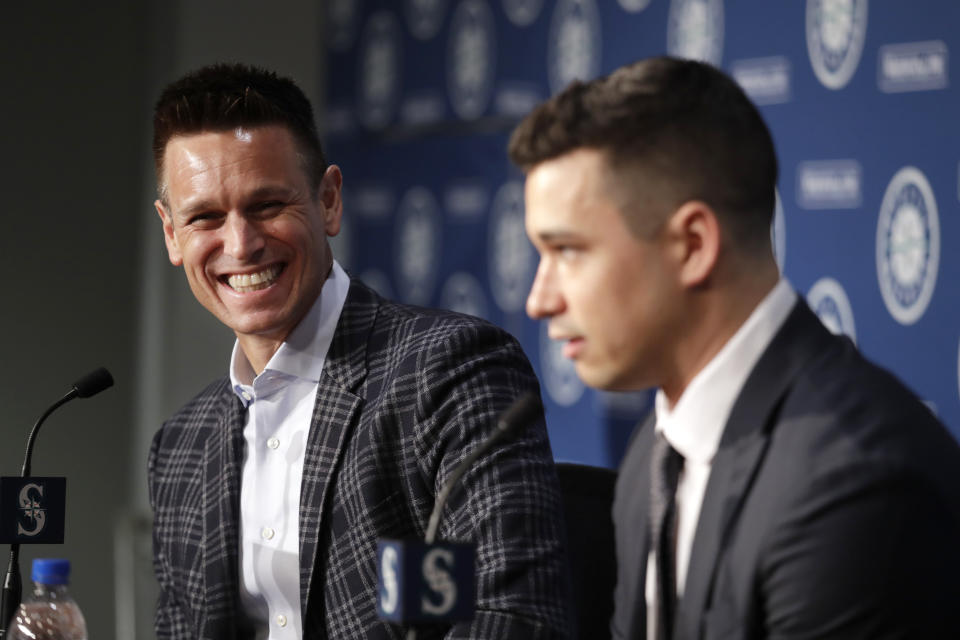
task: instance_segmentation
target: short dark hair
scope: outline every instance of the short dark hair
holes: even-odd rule
[[[694,199],[704,201],[718,212],[734,241],[745,247],[769,246],[769,229],[776,198],[777,162],[772,138],[758,111],[735,82],[713,66],[699,62],[668,57],[658,57],[634,62],[592,82],[575,82],[529,114],[514,131],[509,142],[509,157],[526,172],[540,163],[579,148],[593,148],[605,151],[612,167],[642,166],[644,177],[675,206]],[[637,236],[649,236],[664,220],[638,220],[636,212],[626,212],[627,222]]]
[[[153,151],[160,197],[164,199],[163,164],[166,146],[172,137],[211,131],[225,131],[239,127],[250,128],[271,125],[283,125],[289,130],[298,144],[305,170],[314,188],[318,186],[326,165],[310,102],[293,80],[279,76],[274,72],[248,65],[218,63],[198,69],[167,85],[155,105],[153,124]]]

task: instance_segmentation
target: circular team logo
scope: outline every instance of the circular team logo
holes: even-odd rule
[[[380,11],[371,16],[364,30],[359,61],[359,92],[358,101],[361,122],[370,129],[381,129],[387,125],[393,117],[398,101],[400,85],[400,30],[396,18],[388,11]]]
[[[359,0],[329,0],[326,4],[327,43],[330,49],[340,52],[345,51],[352,45],[356,35],[359,12]]]
[[[618,0],[619,5],[626,11],[632,13],[639,12],[646,8],[649,4],[651,0]]]
[[[844,289],[840,283],[833,278],[825,277],[817,281],[809,291],[807,297],[807,303],[828,330],[835,334],[843,334],[848,336],[856,343],[855,324],[851,305]]]
[[[916,322],[924,313],[931,299],[935,287],[939,263],[940,235],[937,205],[930,185],[923,173],[914,167],[905,167],[896,173],[887,188],[881,206],[877,231],[876,256],[879,285],[887,309],[900,324],[907,325]]]
[[[515,25],[519,27],[527,26],[535,21],[539,14],[543,4],[543,0],[502,0],[503,8],[509,20]]]
[[[405,14],[410,31],[415,37],[421,40],[427,40],[435,36],[439,31],[443,21],[446,0],[405,0]]]
[[[492,14],[488,5],[482,0],[463,0],[454,11],[449,34],[447,75],[448,89],[452,106],[456,114],[462,119],[471,120],[480,116],[488,105],[494,81],[496,47]]]
[[[783,273],[785,265],[786,251],[786,237],[785,220],[782,202],[780,197],[779,190],[775,190],[775,209],[771,229],[771,243],[773,250],[776,263],[781,274]]]
[[[428,304],[433,292],[440,259],[441,224],[439,210],[435,198],[426,188],[417,186],[410,189],[402,199],[397,216],[397,230],[395,237],[396,272],[398,276],[400,295],[403,301],[414,304]]]
[[[536,260],[535,252],[525,233],[524,218],[523,187],[519,181],[510,181],[501,186],[494,198],[488,231],[488,258],[489,278],[494,299],[501,310],[509,313],[522,310],[529,290],[533,282]]]
[[[573,362],[562,354],[562,342],[551,340],[548,335],[548,326],[547,322],[540,322],[540,352],[541,376],[550,397],[559,405],[564,407],[574,405],[581,397],[585,388],[582,382],[577,375]]]
[[[442,288],[440,306],[450,310],[486,319],[488,307],[485,295],[481,284],[477,278],[467,272],[456,272],[449,277]]]
[[[587,80],[596,76],[600,70],[600,22],[595,0],[559,0],[553,14],[548,37],[548,76],[551,93],[558,93],[574,80]]]
[[[701,61],[719,66],[722,58],[724,27],[724,13],[722,0],[671,0],[668,22],[667,49],[670,54],[679,57]]]
[[[830,89],[841,89],[849,82],[859,63],[865,39],[867,23],[867,0],[807,0],[806,23],[806,35],[808,52],[815,75],[824,86]]]

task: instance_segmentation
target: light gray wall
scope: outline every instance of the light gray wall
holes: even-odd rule
[[[91,638],[151,638],[149,620],[133,620],[132,613],[151,615],[153,587],[149,572],[149,513],[146,500],[145,461],[150,438],[164,417],[225,369],[233,337],[194,302],[181,273],[166,261],[160,227],[152,206],[154,187],[149,145],[150,109],[160,87],[182,72],[208,62],[230,60],[260,64],[294,77],[316,104],[320,104],[320,2],[178,1],[139,3],[13,3],[4,9],[0,47],[4,82],[0,88],[2,157],[0,259],[5,287],[0,316],[0,335],[7,336],[0,372],[0,475],[18,475],[27,434],[42,410],[68,390],[74,379],[101,364],[110,368],[118,384],[95,398],[75,401],[51,416],[39,436],[34,455],[33,473],[68,476],[67,542],[61,546],[22,548],[21,569],[27,588],[32,557],[61,555],[74,561],[73,588],[85,613]]]

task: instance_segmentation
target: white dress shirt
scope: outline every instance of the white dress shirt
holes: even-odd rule
[[[248,410],[244,431],[245,447],[240,496],[240,597],[245,610],[257,628],[256,639],[295,640],[302,636],[299,547],[299,500],[305,450],[319,381],[327,353],[349,289],[349,277],[336,261],[314,305],[271,358],[262,372],[257,376],[237,342],[234,347],[229,369],[233,389]]]
[[[713,460],[731,411],[749,375],[794,306],[797,296],[787,281],[782,278],[754,310],[746,321],[706,366],[692,379],[673,408],[662,390],[658,390],[655,400],[656,430],[663,433],[666,439],[684,458],[684,466],[679,478],[676,496],[677,529],[676,552],[676,583],[678,600],[683,595],[693,540]],[[645,590],[647,613],[648,637],[654,637],[657,613],[655,553],[651,552],[648,557]]]

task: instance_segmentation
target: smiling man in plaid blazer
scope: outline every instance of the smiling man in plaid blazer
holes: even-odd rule
[[[292,82],[265,71],[238,65],[218,65],[198,70],[169,86],[158,101],[154,121],[154,149],[160,195],[157,204],[171,263],[183,267],[195,298],[237,335],[228,376],[210,384],[165,424],[154,439],[149,462],[150,495],[154,513],[154,564],[161,591],[156,620],[158,638],[400,638],[403,632],[376,617],[376,544],[379,537],[423,537],[436,494],[457,464],[490,433],[497,417],[519,394],[539,389],[529,364],[513,337],[476,318],[391,303],[346,274],[333,259],[326,237],[339,232],[342,209],[340,169],[324,161],[308,100]],[[569,608],[559,492],[542,418],[477,461],[444,512],[439,534],[444,539],[477,542],[477,613],[471,622],[429,630],[433,638],[565,638]]]

